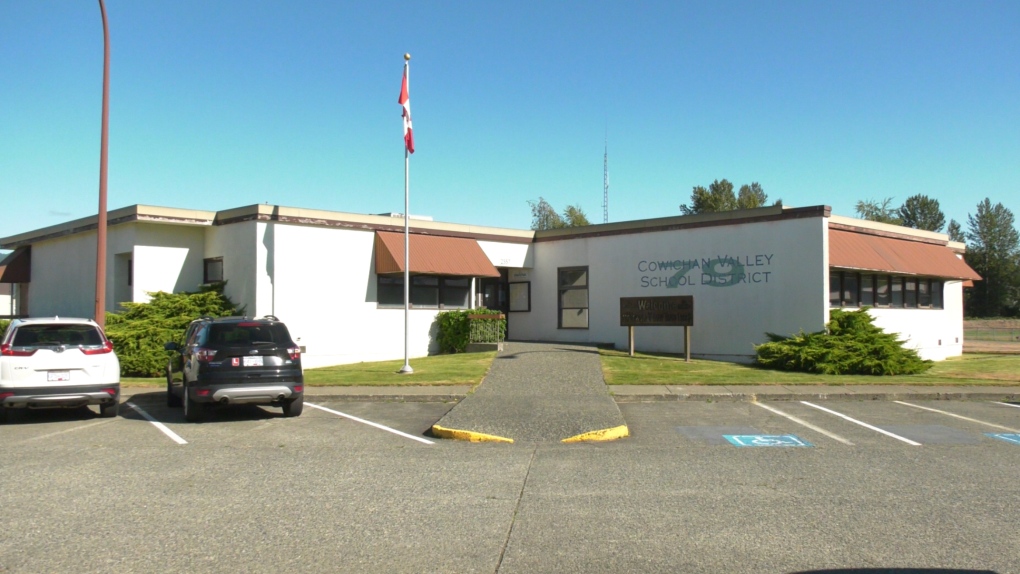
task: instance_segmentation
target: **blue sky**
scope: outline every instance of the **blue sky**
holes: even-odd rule
[[[529,200],[545,197],[557,210],[576,203],[597,223],[602,221],[603,148],[608,133],[610,173],[610,222],[676,215],[694,187],[725,177],[737,185],[756,181],[787,205],[831,205],[837,214],[852,216],[856,200],[892,197],[895,204],[918,192],[939,200],[947,217],[963,222],[985,196],[1020,214],[1020,1],[869,2],[365,2],[216,0],[107,0],[112,44],[109,182],[109,208],[141,204],[212,210],[262,203],[360,213],[403,211],[403,148],[398,97],[404,52],[412,53],[410,90],[417,148],[411,159],[411,212],[444,221],[516,228],[530,226]],[[94,214],[97,210],[102,68],[102,26],[97,1],[26,0],[4,2],[0,14],[0,191],[3,202],[1,237]]]

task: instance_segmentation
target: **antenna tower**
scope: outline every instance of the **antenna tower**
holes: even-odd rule
[[[603,210],[603,223],[608,223],[609,186],[608,165],[608,140],[606,136],[604,158],[604,187]]]

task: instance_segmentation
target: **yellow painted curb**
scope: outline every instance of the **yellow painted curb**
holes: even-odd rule
[[[625,424],[621,426],[588,432],[564,439],[560,442],[567,443],[605,441],[615,440],[629,436],[629,429]]]
[[[433,425],[431,429],[434,436],[442,438],[461,440],[473,442],[497,442],[514,443],[513,439],[471,431],[445,428],[438,425]]]

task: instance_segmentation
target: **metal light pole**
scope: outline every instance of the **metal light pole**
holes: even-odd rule
[[[106,254],[107,234],[107,179],[108,133],[109,84],[110,48],[107,17],[103,0],[98,0],[102,16],[104,39],[104,59],[102,109],[99,199],[97,230],[97,254],[95,304],[95,315],[94,319],[101,327],[105,327]]]

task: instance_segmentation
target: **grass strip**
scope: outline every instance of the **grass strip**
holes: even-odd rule
[[[798,385],[984,385],[988,386],[1020,384],[1020,355],[968,354],[935,363],[929,371],[914,375],[884,376],[850,375],[826,375],[768,370],[753,366],[718,361],[696,360],[686,363],[682,355],[636,353],[634,357],[629,357],[626,351],[604,350],[600,350],[606,384],[625,385]]]

